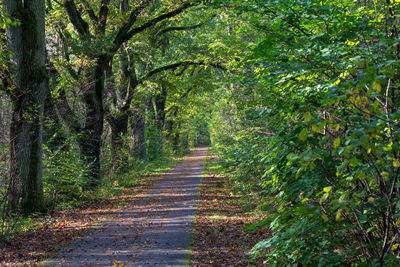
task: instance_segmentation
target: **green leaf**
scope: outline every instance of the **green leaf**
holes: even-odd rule
[[[307,139],[309,132],[307,128],[303,128],[298,137],[299,137],[300,140],[305,141]]]

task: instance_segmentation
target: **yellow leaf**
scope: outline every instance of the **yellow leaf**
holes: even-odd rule
[[[396,159],[394,159],[393,162],[393,167],[398,168],[400,167],[400,161]]]
[[[340,144],[341,139],[339,138],[341,137],[337,137],[334,141],[333,144],[334,148],[338,148]]]
[[[373,87],[376,89],[377,93],[380,93],[382,89],[381,84],[379,82],[375,81],[373,83]]]
[[[342,209],[339,209],[336,214],[336,218],[335,216],[336,221],[341,221],[342,219]]]
[[[324,222],[328,222],[329,220],[328,216],[324,213],[323,212],[321,216]]]
[[[374,202],[374,198],[373,197],[369,197],[368,200],[369,204],[370,203]]]
[[[312,128],[313,132],[319,132],[319,127],[318,126],[314,124],[313,126],[312,124]]]
[[[329,187],[325,187],[324,186],[323,191],[327,193],[331,192],[332,188],[331,186],[327,186]]]

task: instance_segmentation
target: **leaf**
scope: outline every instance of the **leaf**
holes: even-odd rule
[[[336,213],[335,219],[337,220],[335,221],[341,221],[342,219],[342,213],[343,209],[339,209]]]
[[[308,133],[309,133],[307,128],[303,128],[298,137],[299,137],[300,140],[305,141],[307,139],[308,135]]]
[[[393,162],[393,167],[398,168],[400,167],[400,161],[398,159],[394,159]]]
[[[381,84],[377,81],[375,81],[373,82],[373,86],[379,95],[380,91],[381,93],[382,88]]]
[[[329,187],[325,187],[324,186],[323,191],[327,193],[331,192],[332,188],[331,186],[327,186]]]
[[[328,222],[329,220],[328,216],[324,213],[322,213],[321,216],[324,222]]]
[[[334,140],[333,145],[333,147],[336,148],[338,148],[340,144],[341,140],[341,139],[342,138],[338,137]]]
[[[321,198],[319,202],[321,204],[329,197],[329,193],[325,193]]]
[[[354,167],[358,166],[359,162],[359,160],[355,157],[353,157],[350,161],[349,165],[352,167]]]
[[[310,112],[307,112],[304,116],[304,121],[305,123],[309,123],[311,121],[312,115],[311,116]]]

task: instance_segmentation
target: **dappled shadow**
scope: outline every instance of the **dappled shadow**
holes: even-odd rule
[[[132,199],[126,199],[120,211],[113,211],[111,219],[93,231],[81,241],[72,244],[60,252],[54,260],[48,262],[47,266],[111,266],[115,264],[129,266],[152,266],[183,265],[188,261],[192,227],[195,209],[199,194],[198,190],[201,180],[202,169],[206,152],[206,148],[200,148],[176,166],[173,170],[166,174],[163,180],[146,193],[140,194]]]

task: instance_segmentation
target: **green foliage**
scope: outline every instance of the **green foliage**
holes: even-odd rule
[[[53,152],[45,147],[44,150],[45,155],[44,160],[44,166],[43,181],[45,198],[48,206],[60,205],[64,207],[80,205],[81,201],[87,200],[87,192],[84,190],[88,188],[88,181],[84,177],[86,170],[86,168],[79,159],[79,152],[75,150],[57,150]]]
[[[150,123],[145,129],[147,148],[148,159],[151,161],[157,159],[157,158],[165,156],[164,143],[164,138],[158,129],[155,123]]]
[[[270,208],[269,212],[276,215],[264,226],[269,226],[273,232],[272,237],[255,246],[252,253],[273,266],[335,266],[339,265],[370,266],[398,266],[399,222],[400,212],[398,203],[400,199],[399,166],[399,141],[398,112],[399,60],[397,27],[394,23],[398,16],[399,4],[379,1],[285,1],[254,1],[244,4],[237,3],[240,7],[234,11],[241,16],[242,24],[250,24],[254,30],[250,49],[241,54],[241,61],[231,60],[238,73],[237,77],[240,87],[230,92],[232,103],[219,102],[232,116],[220,112],[214,116],[214,140],[228,167],[233,170],[239,188],[246,191],[252,190],[264,195],[264,205]],[[226,127],[232,118],[240,122],[240,127]],[[238,26],[237,31],[246,37],[247,33]]]

